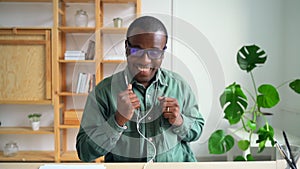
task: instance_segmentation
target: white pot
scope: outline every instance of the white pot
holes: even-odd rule
[[[40,125],[40,121],[36,122],[32,122],[31,125],[32,123],[32,129],[35,131],[39,130]]]

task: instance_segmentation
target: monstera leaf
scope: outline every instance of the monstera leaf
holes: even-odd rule
[[[295,79],[297,80],[292,81],[289,85],[290,88],[297,93],[300,94],[300,79]]]
[[[240,85],[234,83],[226,87],[226,88],[222,95],[220,97],[220,102],[225,114],[224,118],[228,120],[230,124],[235,124],[239,122],[244,112],[248,105],[247,100],[247,98],[241,89]]]
[[[257,97],[257,103],[259,107],[267,108],[271,108],[277,104],[280,101],[279,94],[276,88],[269,84],[263,84],[265,85],[261,85],[258,89],[259,94],[260,93]]]
[[[244,46],[238,51],[237,56],[237,60],[239,67],[243,70],[247,70],[245,71],[249,72],[256,67],[257,67],[258,64],[264,64],[267,58],[267,56],[264,50],[263,50],[259,47],[255,45],[251,45],[247,46]]]
[[[258,140],[256,140],[256,143],[259,143],[259,147],[258,152],[262,152],[263,151],[268,140],[271,142],[272,146],[276,145],[275,144],[274,135],[274,129],[269,125],[265,125],[265,126],[260,128],[257,133],[258,135]]]
[[[234,138],[230,135],[225,135],[225,134],[224,130],[217,130],[210,136],[208,144],[209,148],[209,152],[212,154],[222,154],[230,150],[234,145]]]

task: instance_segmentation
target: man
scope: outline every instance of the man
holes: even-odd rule
[[[79,158],[84,161],[92,161],[101,156],[105,156],[105,162],[147,162],[151,161],[160,162],[181,162],[196,161],[195,157],[189,146],[189,143],[198,139],[203,131],[204,120],[198,109],[198,104],[189,85],[176,73],[160,68],[164,57],[168,36],[167,31],[162,22],[153,17],[148,16],[144,16],[137,19],[129,26],[125,43],[127,59],[127,67],[123,71],[116,73],[100,82],[95,88],[93,92],[88,96],[79,132],[77,136],[77,141],[76,146]]]

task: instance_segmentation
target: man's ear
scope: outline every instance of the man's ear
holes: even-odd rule
[[[125,45],[126,57],[129,55],[128,44],[128,40],[125,40]]]

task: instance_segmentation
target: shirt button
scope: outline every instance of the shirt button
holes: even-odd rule
[[[148,120],[151,120],[153,118],[150,116],[149,115]]]
[[[153,140],[153,138],[149,138],[149,141],[152,142]]]

